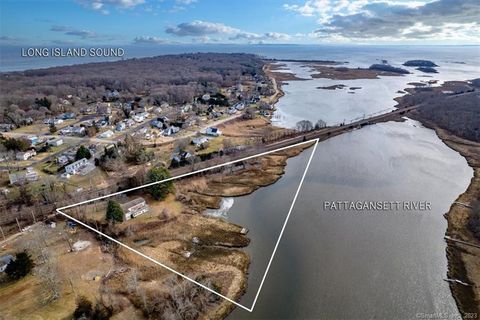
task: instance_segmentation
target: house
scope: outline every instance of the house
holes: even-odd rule
[[[69,127],[62,128],[59,132],[60,135],[69,135],[84,136],[85,134],[85,127],[80,126],[82,127],[67,126]]]
[[[119,122],[118,124],[117,122],[116,129],[118,131],[122,131],[126,129],[126,124],[123,122]]]
[[[58,125],[64,122],[63,119],[50,118],[46,118],[45,120],[44,118],[44,124],[49,125]]]
[[[112,99],[118,99],[120,96],[119,92],[116,90],[112,90],[114,91],[107,90],[106,95],[106,96],[109,100]]]
[[[124,213],[124,216],[125,220],[129,220],[136,217],[149,211],[149,208],[146,202],[143,198],[139,197],[120,205]]]
[[[173,155],[172,154],[171,161],[171,166],[174,167],[182,166],[188,164],[190,161],[190,159],[193,159],[193,155],[191,153],[184,151],[181,152]]]
[[[38,175],[36,171],[32,168],[28,167],[25,172],[21,172],[13,173],[9,174],[9,176],[10,184],[14,185],[15,184],[23,184],[29,182],[38,180]]]
[[[12,124],[7,124],[3,123],[1,124],[0,125],[0,131],[3,132],[7,132],[12,130],[16,127]]]
[[[97,114],[103,116],[107,116],[111,114],[111,109],[107,103],[98,103],[97,106]]]
[[[73,128],[72,130],[72,134],[78,136],[84,136],[86,132],[85,127],[71,127]]]
[[[207,127],[206,134],[208,135],[217,137],[221,135],[222,133],[218,128],[214,127],[209,127],[208,129]]]
[[[227,114],[228,114],[232,115],[237,113],[238,110],[234,107],[231,107],[227,109]]]
[[[184,113],[190,112],[193,108],[194,107],[190,104],[185,104],[187,105],[182,106],[181,112]]]
[[[260,102],[259,105],[260,110],[274,110],[275,108],[274,106],[264,102]]]
[[[164,117],[158,117],[152,120],[150,123],[153,127],[155,127],[159,129],[164,129],[168,127],[169,120],[167,117],[163,116]]]
[[[169,136],[179,132],[180,130],[180,128],[175,126],[171,126],[167,128],[168,129],[163,130],[162,134],[165,136]]]
[[[144,121],[145,119],[145,117],[141,114],[137,114],[132,117],[134,121],[140,123]]]
[[[65,120],[69,120],[74,119],[76,118],[76,114],[72,112],[69,112],[65,113],[59,116],[60,119]]]
[[[143,113],[147,113],[152,112],[154,108],[153,105],[145,105],[142,107],[138,108],[138,112],[139,111]]]
[[[33,148],[32,150],[28,150],[24,152],[20,152],[16,154],[16,159],[19,160],[27,160],[36,155],[36,152]]]
[[[99,138],[109,138],[113,136],[114,134],[114,132],[110,130],[108,130],[104,132],[99,135]]]
[[[25,140],[29,140],[31,144],[31,146],[32,146],[36,145],[39,141],[39,140],[38,136],[29,136],[25,138],[27,139]]]
[[[67,164],[69,162],[69,158],[67,157],[68,156],[62,155],[56,158],[56,162],[59,166],[63,166]]]
[[[59,138],[55,139],[54,139],[47,141],[47,144],[50,146],[59,146],[63,144],[63,139]]]
[[[65,167],[65,172],[71,175],[74,175],[78,173],[83,169],[89,164],[88,160],[85,158],[83,158]]]
[[[204,137],[196,137],[198,138],[193,138],[192,140],[192,144],[196,146],[197,147],[201,147],[204,143],[208,142],[208,138]]]
[[[11,255],[5,255],[1,257],[0,258],[0,273],[6,272],[5,271],[8,265],[12,260],[13,262],[13,256]]]
[[[133,126],[135,123],[132,119],[126,119],[125,122],[126,126],[129,127]]]
[[[238,103],[235,105],[234,106],[235,109],[239,111],[243,110],[245,107],[245,103],[241,102],[239,103]]]

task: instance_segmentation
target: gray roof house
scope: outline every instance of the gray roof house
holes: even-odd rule
[[[6,255],[1,257],[0,258],[0,273],[4,272],[6,269],[9,263],[13,260],[13,256],[11,255]]]
[[[120,205],[124,213],[124,216],[125,220],[129,220],[136,217],[149,211],[149,208],[146,202],[143,198],[139,197],[127,202]]]

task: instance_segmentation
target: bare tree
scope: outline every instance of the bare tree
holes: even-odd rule
[[[43,263],[38,265],[35,269],[35,273],[41,281],[41,285],[40,287],[41,293],[38,297],[41,299],[41,303],[48,304],[53,301],[58,299],[61,294],[61,282],[59,278],[58,266],[56,258],[47,251],[47,249],[44,249],[42,254],[44,259]]]
[[[302,120],[298,122],[297,121],[296,126],[297,130],[301,132],[311,131],[314,128],[312,122],[308,120]]]

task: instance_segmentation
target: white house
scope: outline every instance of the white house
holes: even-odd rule
[[[54,139],[47,141],[47,144],[50,146],[59,146],[63,144],[63,139],[59,138],[55,139]]]
[[[236,114],[238,110],[234,107],[231,107],[227,109],[227,113],[231,115]]]
[[[85,158],[83,158],[65,167],[65,172],[72,175],[78,174],[80,170],[84,168],[88,165],[88,160]]]
[[[221,135],[222,133],[218,128],[214,127],[209,127],[208,129],[207,127],[206,134],[208,135],[217,137]]]
[[[193,138],[192,140],[192,144],[196,146],[196,147],[200,147],[201,146],[208,141],[208,138],[204,137],[196,137],[198,138]]]
[[[114,134],[114,132],[110,130],[108,130],[104,132],[99,135],[100,138],[109,138],[113,136]]]
[[[33,150],[28,150],[24,152],[20,152],[16,154],[16,159],[19,160],[27,160],[36,155],[36,151],[32,149]]]
[[[13,262],[13,256],[11,255],[7,255],[0,257],[0,273],[3,273],[6,269],[8,265],[12,260]]]
[[[63,155],[62,155],[56,158],[56,160],[57,164],[61,166],[65,165],[69,162],[69,158],[67,156]]]
[[[116,129],[118,131],[122,131],[126,129],[126,124],[123,122],[119,122],[118,124],[117,122]]]
[[[235,109],[240,111],[244,109],[245,109],[245,103],[241,102],[239,103],[237,103],[234,107]]]
[[[132,119],[126,119],[125,122],[125,124],[129,127],[133,126],[135,123]]]
[[[120,205],[124,213],[125,220],[129,220],[136,217],[149,211],[149,208],[146,202],[143,198],[139,197],[128,202]]]
[[[145,119],[145,117],[141,114],[136,114],[138,115],[134,115],[133,118],[134,121],[140,123],[144,121]]]

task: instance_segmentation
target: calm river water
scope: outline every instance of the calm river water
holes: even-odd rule
[[[444,237],[447,223],[443,216],[457,196],[465,190],[473,174],[465,159],[442,143],[433,131],[422,127],[419,123],[410,120],[403,123],[385,123],[364,128],[320,143],[299,197],[253,313],[249,313],[237,308],[228,319],[414,319],[421,314],[444,313],[455,316],[458,312],[448,286],[445,281],[447,266]],[[267,239],[273,247],[279,232],[278,226],[283,222],[294,187],[298,182],[309,154],[305,152],[287,165],[287,175],[275,185],[236,199],[228,214],[231,221],[238,222],[250,228],[252,241],[248,249],[254,262],[261,261],[272,252],[265,249]],[[322,202],[335,200],[408,201],[428,201],[432,203],[432,211],[396,210],[382,212],[341,210],[337,211],[324,210]],[[252,291],[257,291],[259,279],[256,269],[250,278],[250,288],[241,303],[251,306]],[[271,220],[263,221],[263,213],[268,211]],[[279,213],[276,218],[270,212]]]

